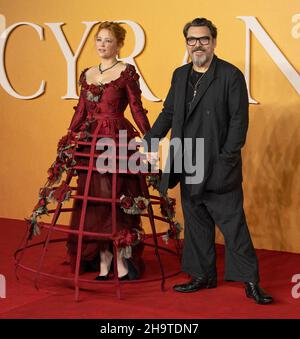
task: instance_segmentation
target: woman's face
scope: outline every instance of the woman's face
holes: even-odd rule
[[[103,30],[100,30],[96,38],[96,49],[100,57],[100,58],[105,59],[115,58],[118,54],[120,47],[115,36],[114,35],[110,30],[106,29],[101,29]]]

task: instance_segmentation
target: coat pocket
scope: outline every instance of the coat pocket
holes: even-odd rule
[[[211,191],[219,192],[220,193],[229,191],[233,189],[242,182],[242,161],[240,155],[228,156],[221,153],[218,158],[215,162],[213,166],[212,172],[206,183],[206,190]]]

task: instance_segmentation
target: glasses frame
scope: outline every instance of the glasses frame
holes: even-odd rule
[[[203,36],[201,37],[187,37],[186,40],[186,44],[189,46],[195,46],[197,43],[198,40],[200,44],[206,46],[204,45],[209,45],[209,44],[211,40],[212,39],[208,36]],[[196,40],[194,44],[191,44],[187,41],[190,39]],[[207,39],[207,43],[203,43],[203,38],[206,42]]]

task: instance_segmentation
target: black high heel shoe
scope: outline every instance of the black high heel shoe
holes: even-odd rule
[[[94,280],[102,281],[107,280],[109,279],[108,274],[107,275],[101,276],[100,275],[96,276]]]
[[[127,274],[123,276],[118,278],[118,279],[122,281],[125,280],[130,280],[129,277],[128,272]]]
[[[132,260],[125,258],[126,264],[127,262],[128,272],[128,279],[131,280],[136,280],[140,278],[140,273],[133,263]]]

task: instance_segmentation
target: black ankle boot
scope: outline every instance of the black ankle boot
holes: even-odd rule
[[[257,304],[268,304],[273,302],[273,297],[268,294],[260,287],[258,283],[246,282],[245,285],[245,292],[247,297],[249,298],[253,298]]]

